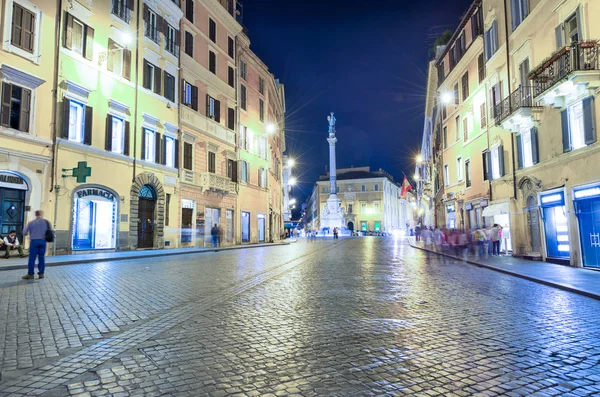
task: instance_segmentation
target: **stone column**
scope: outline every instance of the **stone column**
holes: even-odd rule
[[[336,196],[337,191],[336,182],[336,150],[335,146],[337,139],[334,134],[330,134],[327,140],[329,144],[330,168],[330,196]]]

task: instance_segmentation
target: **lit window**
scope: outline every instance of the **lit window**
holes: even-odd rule
[[[185,81],[184,82],[184,86],[183,91],[184,89],[183,98],[184,104],[188,106],[192,104],[192,85]]]
[[[463,179],[463,164],[462,157],[458,157],[457,160],[457,179],[458,181],[462,181]]]
[[[171,137],[165,137],[165,165],[168,167],[175,167],[175,140]]]
[[[156,140],[154,131],[148,129],[144,129],[145,138],[144,153],[144,160],[148,161],[153,162],[155,161],[156,153]]]
[[[124,150],[124,120],[120,118],[113,116],[112,119],[112,139],[111,148],[112,152],[119,153],[123,154]]]
[[[500,168],[500,160],[499,151],[497,150],[493,150],[491,151],[492,161],[492,179],[496,179],[501,177]]]
[[[84,135],[84,112],[85,110],[83,105],[74,101],[70,101],[69,120],[69,126],[68,139],[76,142],[83,143]]]
[[[569,115],[569,125],[571,144],[572,149],[577,149],[586,146],[585,141],[585,132],[584,123],[583,106],[581,100],[575,104],[569,107],[568,113]]]

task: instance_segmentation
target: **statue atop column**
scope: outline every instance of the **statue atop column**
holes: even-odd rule
[[[334,112],[330,112],[332,113],[328,116],[327,115],[327,119],[329,123],[329,134],[331,135],[335,135],[336,129],[335,130],[336,119],[334,115]]]
[[[330,233],[335,228],[343,231],[344,225],[343,211],[341,207],[341,202],[337,195],[337,178],[336,174],[337,169],[336,158],[336,145],[337,139],[335,135],[336,129],[336,119],[332,111],[327,118],[329,126],[329,135],[327,139],[329,146],[329,170],[330,185],[329,192],[330,194],[325,207],[321,215],[321,229],[329,229]]]

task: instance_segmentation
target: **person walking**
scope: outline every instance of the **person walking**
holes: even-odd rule
[[[216,248],[218,243],[219,233],[219,229],[216,223],[215,223],[211,230],[212,245],[214,249],[215,248]]]
[[[333,229],[333,233],[334,239],[338,239],[338,228],[336,227]]]
[[[43,218],[43,213],[40,209],[35,212],[36,218],[28,223],[23,230],[23,235],[25,238],[29,233],[30,243],[28,265],[28,273],[21,278],[24,280],[34,279],[36,257],[38,260],[38,278],[44,278],[45,264],[45,254],[47,243],[52,241],[53,231],[49,222]]]
[[[486,239],[486,235],[485,230],[482,229],[478,229],[474,232],[473,239],[476,246],[476,253],[477,259],[480,259],[484,257],[484,250]]]
[[[224,239],[224,233],[223,229],[219,224],[218,229],[218,247],[221,247]]]
[[[492,243],[492,255],[495,256],[499,256],[500,254],[500,234],[501,228],[498,224],[494,224],[491,230],[490,231],[490,240]]]
[[[20,243],[17,237],[15,230],[11,230],[8,235],[3,239],[3,243],[2,248],[6,250],[5,259],[8,259],[10,256],[10,250],[18,250],[20,259],[25,257],[23,247]]]

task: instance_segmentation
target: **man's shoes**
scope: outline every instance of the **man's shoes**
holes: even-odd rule
[[[7,259],[11,258],[10,257],[9,255],[6,255],[2,258]]]
[[[25,258],[28,256],[26,255],[22,254],[24,255],[19,255],[19,258]]]
[[[45,273],[38,273],[38,277],[39,279],[43,279],[45,277],[44,274]]]
[[[22,275],[22,279],[26,280],[30,280],[35,278],[34,274],[27,274],[23,276]]]

